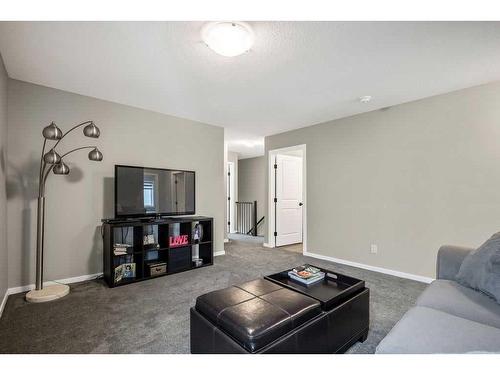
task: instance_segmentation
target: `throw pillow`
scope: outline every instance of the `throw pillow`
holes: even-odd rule
[[[494,298],[500,304],[500,232],[495,234],[476,250],[467,256],[462,263],[456,278],[459,283],[463,285],[480,291]]]

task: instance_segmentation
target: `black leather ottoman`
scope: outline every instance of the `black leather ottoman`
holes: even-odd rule
[[[210,353],[332,353],[343,352],[358,340],[365,341],[368,331],[368,315],[369,293],[367,288],[329,311],[322,310],[321,305],[317,300],[264,279],[258,279],[239,285],[208,293],[197,298],[195,307],[191,309],[190,321],[191,329],[190,335],[191,353],[197,354]]]

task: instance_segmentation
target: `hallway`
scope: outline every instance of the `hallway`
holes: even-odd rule
[[[237,241],[241,243],[256,244],[263,246],[264,240],[264,236],[255,236],[247,235],[236,233],[228,233],[228,237],[230,241]],[[278,247],[277,249],[288,251],[300,254],[302,254],[302,243],[298,243],[290,245]]]

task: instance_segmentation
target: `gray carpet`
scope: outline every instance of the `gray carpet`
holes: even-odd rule
[[[370,328],[368,339],[363,343],[357,343],[350,349],[349,353],[373,353],[377,345],[400,318],[413,304],[425,287],[422,283],[305,257],[300,254],[280,249],[267,249],[256,243],[246,243],[239,240],[226,245],[226,255],[215,258],[214,266],[110,289],[100,280],[71,284],[71,294],[60,300],[43,304],[29,304],[24,301],[24,294],[11,295],[8,299],[0,324],[0,353],[189,353],[189,310],[198,295],[234,284],[240,283],[307,262],[364,279],[371,291]]]

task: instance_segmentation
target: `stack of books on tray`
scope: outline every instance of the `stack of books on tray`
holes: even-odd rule
[[[289,277],[293,280],[307,286],[315,284],[321,282],[325,277],[325,273],[319,269],[315,267],[306,264],[302,266],[297,267],[292,270],[288,272]]]

